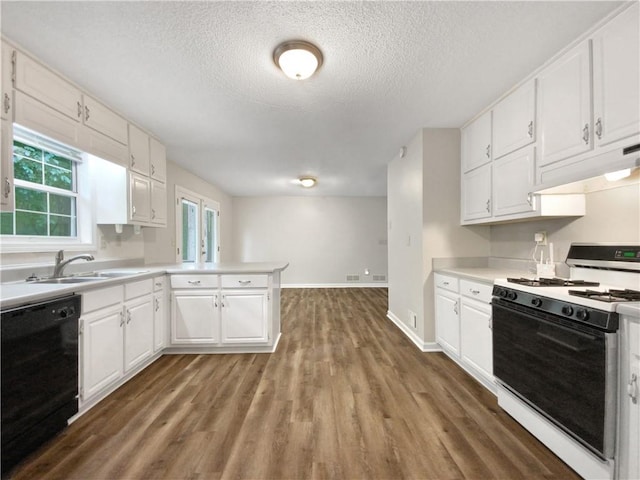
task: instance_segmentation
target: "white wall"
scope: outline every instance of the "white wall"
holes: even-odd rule
[[[234,258],[238,261],[288,261],[290,265],[283,273],[282,282],[286,285],[327,285],[346,284],[346,274],[360,274],[361,283],[372,283],[372,276],[363,276],[366,267],[373,274],[387,274],[386,219],[386,197],[308,197],[298,196],[294,197],[234,197],[233,202],[233,237],[236,248]]]
[[[586,197],[586,216],[578,218],[567,218],[491,226],[491,256],[518,259],[529,259],[534,245],[533,237],[535,232],[546,231],[550,240],[554,245],[554,254],[556,261],[564,262],[571,242],[591,242],[640,243],[640,185],[631,185],[623,187],[590,193]]]
[[[484,226],[460,227],[460,134],[458,129],[423,129],[408,144],[405,158],[396,157],[389,163],[388,170],[389,273],[389,314],[425,348],[430,348],[435,340],[432,259],[443,257],[476,257],[489,255],[489,227]],[[419,315],[417,325],[414,329],[410,323],[409,309]]]
[[[144,238],[144,255],[145,263],[175,263],[176,259],[175,196],[175,186],[177,185],[207,197],[220,203],[220,261],[231,261],[233,254],[232,226],[233,210],[232,198],[217,187],[206,182],[199,177],[184,169],[173,162],[167,160],[167,194],[168,198],[167,223],[167,228],[143,228]]]

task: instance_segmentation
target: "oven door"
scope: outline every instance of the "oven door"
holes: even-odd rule
[[[604,332],[520,305],[516,305],[495,297],[492,302],[494,375],[504,386],[603,458],[612,458],[614,453],[615,421],[616,353],[616,334]]]

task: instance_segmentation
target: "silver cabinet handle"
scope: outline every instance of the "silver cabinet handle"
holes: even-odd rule
[[[218,301],[218,296],[216,295],[214,295],[213,298],[214,307],[217,308],[218,306],[218,304],[217,299]]]
[[[4,95],[4,106],[3,104],[5,114],[9,112],[11,105],[11,103],[9,95],[6,92]]]
[[[488,199],[486,203],[486,210],[489,214],[491,211],[491,199]]]
[[[471,289],[470,287],[469,291],[474,295],[478,295],[480,292],[479,290]]]
[[[122,311],[120,313],[120,326],[121,328],[124,324],[124,315]]]
[[[77,114],[78,118],[82,118],[82,105],[80,101],[77,101]]]
[[[602,137],[603,130],[602,119],[600,118],[598,118],[595,125],[595,132],[598,138],[601,139]]]
[[[528,136],[531,138],[533,138],[533,119],[528,125]]]
[[[152,209],[152,213],[151,218],[154,219],[156,218],[156,214],[154,209]]]
[[[586,144],[589,144],[589,124],[585,124],[584,128],[583,129],[583,134],[582,138]]]
[[[85,121],[88,121],[90,117],[90,110],[88,106],[85,106]]]
[[[152,163],[151,165],[151,173],[152,175],[155,174],[155,167]]]
[[[226,296],[222,295],[221,300],[221,307],[223,307],[224,309],[225,305],[225,297]]]
[[[240,285],[245,286],[251,284],[251,280],[238,280],[238,282]]]
[[[486,154],[487,158],[490,158],[491,150],[491,145],[489,145],[491,144],[487,145],[486,150]]]
[[[532,192],[528,192],[527,197],[527,203],[530,205],[528,206],[532,206],[532,202],[533,196]]]
[[[132,167],[135,166],[135,157],[132,153],[130,156],[131,160],[131,165]]]
[[[132,216],[135,216],[136,212],[136,207],[134,204],[132,207]]]
[[[448,286],[450,283],[451,282],[445,281],[443,283],[444,286]]]
[[[10,177],[5,177],[4,188],[4,189],[3,193],[5,198],[8,198],[10,193],[11,193],[11,182],[9,178]]]
[[[130,323],[132,319],[130,310],[127,309],[127,324],[129,324]]]
[[[638,399],[637,375],[635,373],[631,375],[631,378],[627,386],[627,392],[629,396],[634,404],[637,403]]]
[[[198,285],[202,282],[199,280],[189,280],[188,283],[192,285]]]
[[[455,301],[453,309],[455,314],[458,315],[458,301]]]
[[[162,282],[155,282],[155,286],[160,287],[163,285]]]

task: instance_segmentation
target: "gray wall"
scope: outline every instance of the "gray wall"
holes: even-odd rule
[[[282,282],[286,285],[333,285],[346,284],[346,274],[360,274],[360,283],[372,283],[372,274],[387,275],[386,197],[233,197],[233,222],[234,260],[247,262],[283,260],[291,263],[283,273]],[[370,269],[371,276],[364,276],[364,269]]]

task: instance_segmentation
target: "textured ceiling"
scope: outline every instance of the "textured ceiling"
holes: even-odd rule
[[[132,120],[153,132],[168,146],[168,158],[233,195],[386,195],[386,164],[421,127],[458,127],[616,7],[618,2],[573,1],[569,2],[263,2],[151,2],[13,2],[1,1],[1,32]],[[272,63],[272,50],[282,41],[301,38],[314,42],[324,52],[324,65],[313,78],[298,82],[287,79]],[[304,191],[290,181],[303,173],[319,177],[318,187]]]

